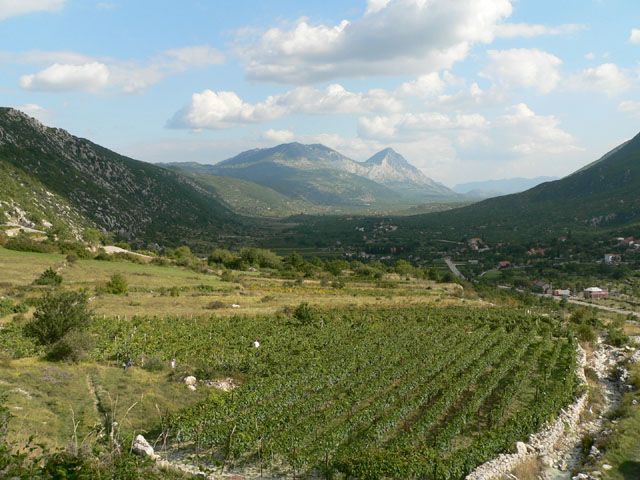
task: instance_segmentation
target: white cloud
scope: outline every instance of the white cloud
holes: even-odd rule
[[[367,0],[367,6],[365,14],[371,14],[376,13],[385,8],[390,1],[391,0]]]
[[[557,154],[582,150],[575,143],[573,136],[560,128],[560,121],[554,116],[539,116],[524,103],[520,103],[509,108],[508,112],[498,120],[499,135],[510,147],[514,153],[527,156],[534,155]]]
[[[91,92],[98,91],[108,85],[110,73],[109,69],[106,65],[96,62],[77,65],[54,64],[38,73],[24,76],[20,78],[20,86],[25,89],[39,91],[84,91]]]
[[[559,69],[562,64],[561,59],[547,52],[536,49],[511,49],[507,50],[488,50],[489,64],[481,73],[483,77],[488,78],[504,86],[533,88],[542,93],[548,93],[556,88],[561,77]]]
[[[640,44],[640,28],[633,28],[630,34],[629,41],[634,44]]]
[[[239,46],[238,50],[245,63],[247,76],[252,79],[286,83],[307,83],[339,77],[379,74],[383,75],[433,72],[448,68],[466,57],[473,45],[492,41],[498,23],[512,13],[511,0],[430,0],[393,0],[387,1],[377,0],[369,2],[366,15],[352,22],[343,21],[336,25],[313,25],[306,19],[301,19],[290,29],[272,28],[263,33],[258,40]]]
[[[75,52],[63,51],[32,51],[21,54],[0,53],[0,61],[39,64],[54,63],[41,71],[21,77],[20,84],[24,89],[47,91],[82,91],[95,93],[107,90],[120,91],[126,93],[138,93],[168,76],[178,74],[192,68],[199,68],[222,63],[225,57],[215,48],[205,45],[199,45],[167,50],[145,61],[125,61],[109,58],[93,58]]]
[[[224,55],[219,50],[207,45],[199,45],[165,50],[162,55],[167,59],[160,58],[155,61],[173,69],[184,70],[188,68],[199,67],[204,67],[223,63],[225,59]]]
[[[505,23],[496,26],[496,37],[509,38],[521,37],[528,38],[545,35],[562,35],[574,33],[585,29],[587,26],[580,24],[565,24],[551,27],[549,26],[537,24],[517,23]]]
[[[0,21],[13,17],[36,12],[51,12],[59,10],[64,7],[66,0],[0,0]]]
[[[426,112],[424,113],[409,113],[386,116],[360,117],[358,124],[358,134],[363,138],[384,140],[419,139],[426,133],[443,130],[483,129],[490,123],[480,114],[458,114],[451,116],[436,112]]]
[[[433,72],[428,74],[422,75],[412,81],[403,83],[396,91],[401,95],[424,97],[432,97],[443,93],[448,85],[456,82],[455,77],[447,72],[442,76],[437,72]]]
[[[592,68],[588,68],[569,78],[567,82],[567,87],[569,90],[588,91],[603,93],[609,96],[615,96],[624,92],[632,87],[632,81],[627,72],[623,70],[616,65],[611,63],[605,63]]]
[[[589,52],[583,56],[587,60],[591,61],[595,59],[595,55],[593,52]]]
[[[620,112],[627,113],[636,116],[640,116],[640,102],[628,100],[626,101],[619,102],[618,109]]]
[[[194,93],[189,104],[174,115],[168,125],[175,128],[208,129],[228,128],[240,124],[263,122],[292,114],[335,114],[339,113],[350,114],[364,113],[380,111],[385,112],[400,111],[401,105],[393,95],[385,90],[374,89],[364,93],[352,92],[337,84],[332,84],[322,90],[310,87],[300,87],[284,93],[267,97],[264,101],[253,104],[245,102],[235,92],[206,90],[200,93]]]
[[[293,141],[295,135],[292,131],[288,130],[283,130],[267,129],[262,135],[263,138],[267,140],[279,143],[285,143]]]

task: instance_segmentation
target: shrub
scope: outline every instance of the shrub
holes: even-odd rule
[[[206,308],[209,309],[221,309],[226,307],[226,305],[224,302],[217,300],[208,304]]]
[[[34,337],[41,345],[52,345],[60,340],[71,331],[84,328],[91,321],[92,313],[88,306],[88,300],[85,292],[49,292],[39,302],[33,316],[33,320],[25,326],[25,333],[29,336]]]
[[[92,348],[94,344],[93,339],[88,333],[78,330],[71,330],[58,341],[51,345],[47,353],[47,359],[54,361],[61,361],[63,360],[76,363],[86,358],[88,353]]]
[[[48,286],[59,286],[62,282],[62,277],[55,271],[50,267],[42,273],[33,283],[37,285]]]
[[[607,343],[613,346],[617,347],[621,347],[625,345],[629,340],[629,338],[620,327],[610,326],[607,333]]]
[[[152,372],[157,372],[165,370],[167,366],[162,360],[156,357],[150,357],[146,358],[142,367],[145,370]]]
[[[298,305],[293,312],[293,317],[297,320],[302,324],[309,324],[314,322],[318,316],[317,311],[307,303],[303,302]]]
[[[576,334],[579,340],[585,342],[594,342],[596,339],[596,335],[593,329],[590,325],[586,324],[579,324],[576,328]]]
[[[67,263],[72,264],[76,263],[78,259],[78,257],[75,253],[71,253],[67,255],[66,258]]]
[[[120,274],[113,274],[106,286],[106,292],[116,295],[125,295],[128,291],[128,283],[124,276]]]
[[[232,272],[228,270],[224,270],[226,271],[223,271],[220,277],[220,280],[226,282],[235,282],[237,278],[236,279],[236,275]]]

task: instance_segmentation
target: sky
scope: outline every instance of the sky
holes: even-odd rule
[[[430,177],[449,185],[470,181],[514,177],[563,176],[592,161],[640,131],[640,3],[636,0],[293,0],[0,0],[0,105],[18,108],[51,126],[59,127],[133,158],[151,162],[195,161],[212,164],[250,149],[290,142],[322,143],[360,162],[390,145]]]

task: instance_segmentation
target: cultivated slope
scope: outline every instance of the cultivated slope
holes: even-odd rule
[[[64,130],[46,127],[36,120],[14,109],[0,107],[0,162],[4,167],[2,171],[13,171],[26,176],[32,181],[63,200],[76,212],[80,212],[89,220],[104,229],[126,238],[161,243],[178,243],[189,238],[211,238],[223,231],[231,232],[238,228],[238,223],[227,208],[209,191],[178,173],[122,156],[85,139],[74,137]],[[5,202],[16,202],[18,198],[28,196],[23,192],[12,194],[12,199],[4,192]]]

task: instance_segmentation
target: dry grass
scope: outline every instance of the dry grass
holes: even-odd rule
[[[93,381],[102,392],[102,398],[105,408],[116,407],[115,418],[121,419],[121,427],[129,431],[144,432],[149,428],[159,424],[161,415],[203,399],[207,391],[190,392],[182,384],[170,381],[165,373],[152,373],[139,368],[133,368],[124,373],[123,368],[85,363],[77,365],[47,362],[34,359],[19,359],[0,365],[0,389],[8,394],[6,403],[13,417],[10,423],[9,439],[12,444],[24,444],[30,436],[53,447],[64,447],[71,441],[73,434],[72,414],[78,424],[79,443],[85,438],[89,441],[93,440],[104,423],[103,415],[96,406],[96,398],[92,387]],[[135,404],[133,408],[125,417],[125,411]]]
[[[518,480],[538,480],[543,472],[542,466],[537,458],[530,458],[523,462],[511,472]]]

